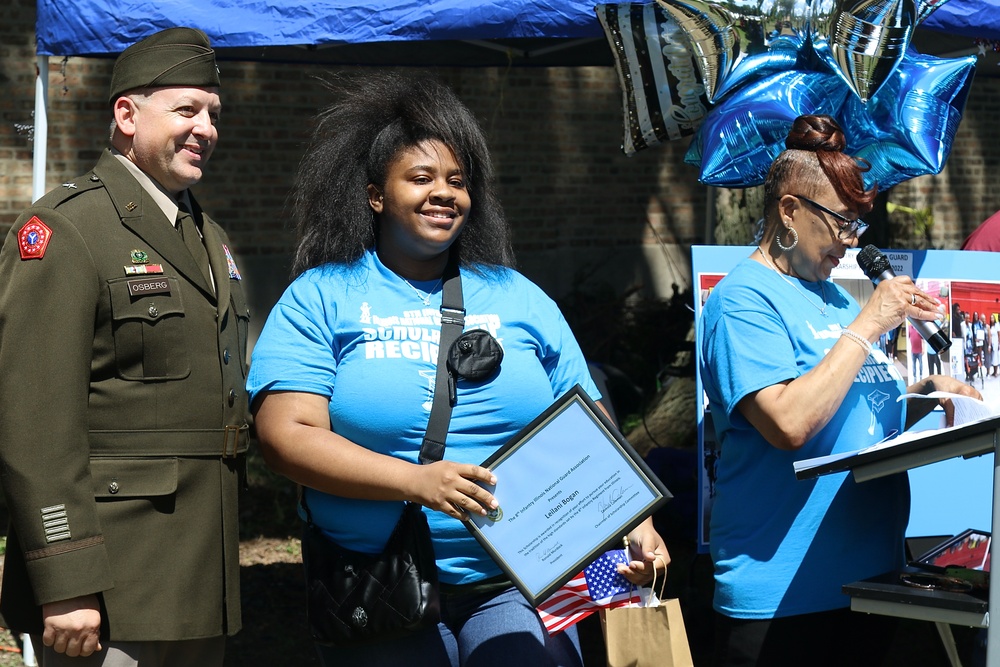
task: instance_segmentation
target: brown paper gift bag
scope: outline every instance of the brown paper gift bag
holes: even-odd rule
[[[631,606],[608,609],[605,613],[607,667],[694,667],[693,660],[678,599],[658,600],[652,586],[648,600],[644,606]]]

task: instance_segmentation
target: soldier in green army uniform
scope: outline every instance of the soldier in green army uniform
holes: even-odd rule
[[[200,208],[187,189],[198,182],[218,140],[219,78],[213,49],[203,31],[172,27],[132,45],[119,56],[112,75],[110,102],[114,115],[111,143],[91,172],[67,182],[41,198],[18,218],[0,252],[0,474],[11,516],[0,606],[7,628],[31,635],[42,665],[221,666],[226,637],[240,630],[237,496],[244,477],[248,430],[244,387],[249,311],[228,237]]]

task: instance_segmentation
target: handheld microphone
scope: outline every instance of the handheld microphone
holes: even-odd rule
[[[887,258],[875,245],[869,244],[860,251],[857,256],[858,263],[868,278],[876,285],[885,280],[896,277]],[[950,346],[950,341],[935,322],[909,318],[907,319],[920,335],[933,349],[935,353],[939,353]]]

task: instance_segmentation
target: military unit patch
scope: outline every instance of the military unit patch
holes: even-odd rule
[[[33,216],[21,229],[18,234],[18,244],[21,260],[42,259],[52,234],[51,229],[40,220],[37,216]]]
[[[223,244],[224,253],[226,257],[229,274],[230,279],[241,280],[241,275],[230,251],[227,245]]]

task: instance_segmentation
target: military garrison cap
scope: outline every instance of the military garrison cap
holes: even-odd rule
[[[149,36],[125,49],[116,60],[111,79],[109,104],[113,105],[116,99],[127,91],[138,88],[171,86],[218,87],[220,83],[214,52],[206,34],[198,29],[180,27],[166,29]]]

